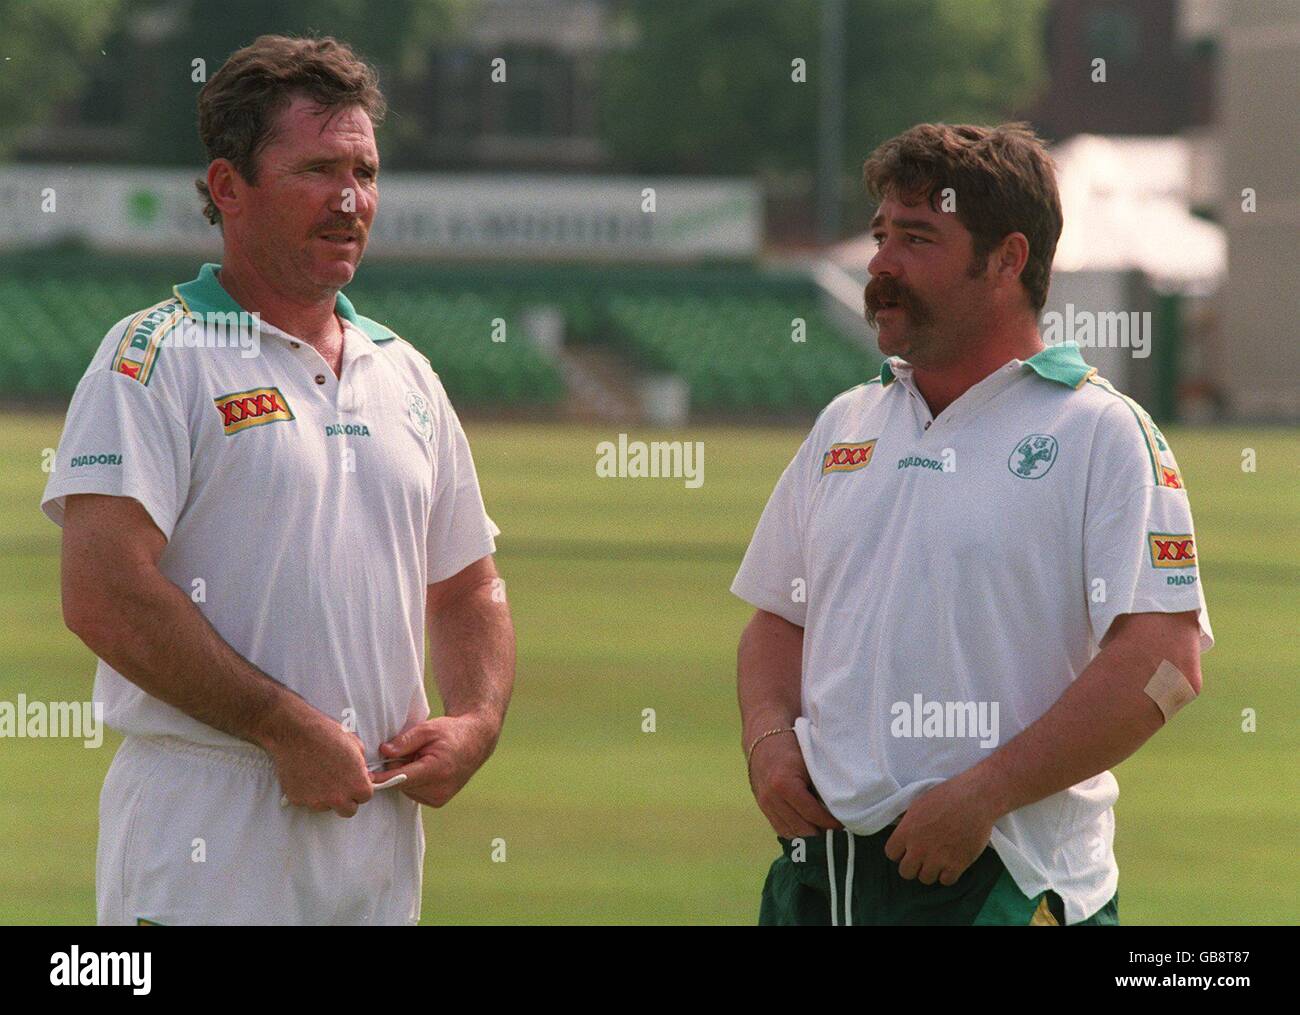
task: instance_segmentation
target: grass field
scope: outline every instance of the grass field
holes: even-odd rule
[[[595,444],[617,433],[553,425],[467,425],[490,511],[503,529],[497,563],[507,581],[519,638],[518,681],[509,721],[494,759],[447,809],[424,812],[428,837],[423,920],[430,923],[752,923],[775,839],[749,797],[739,745],[733,674],[736,638],[750,611],[726,591],[762,505],[803,434],[794,430],[695,429],[677,436],[706,442],[705,484],[691,491],[679,480],[597,481]],[[1218,645],[1205,659],[1203,696],[1117,772],[1121,914],[1124,923],[1293,923],[1298,920],[1296,675],[1300,569],[1291,555],[1300,540],[1299,454],[1294,432],[1168,429],[1191,493],[1207,595]],[[117,741],[113,736],[98,751],[55,740],[0,740],[0,923],[92,923],[97,794]],[[58,443],[60,417],[9,413],[0,422],[0,699],[84,700],[89,694],[94,659],[60,622],[57,528],[40,515],[41,451]],[[508,861],[491,863],[491,840],[505,838]],[[1256,449],[1258,472],[1241,471],[1242,449]],[[645,707],[657,712],[657,733],[640,732]],[[1258,731],[1242,733],[1242,709],[1256,710]]]

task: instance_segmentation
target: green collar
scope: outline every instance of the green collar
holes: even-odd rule
[[[1077,345],[1072,343],[1046,347],[1037,354],[1022,363],[1045,379],[1076,389],[1082,386],[1088,377],[1096,373],[1095,368],[1090,367],[1083,359]]]
[[[1049,346],[1027,360],[1023,361],[1023,366],[1028,367],[1045,379],[1077,389],[1097,371],[1083,360],[1078,346],[1071,342],[1057,346]],[[896,378],[890,359],[886,358],[882,364],[880,374],[882,387],[887,386]]]
[[[244,311],[223,287],[216,275],[222,265],[206,262],[195,279],[173,287],[173,292],[188,314],[239,313]],[[398,336],[393,332],[379,323],[357,314],[350,300],[340,290],[336,297],[336,311],[340,316],[356,326],[375,342],[388,341]]]

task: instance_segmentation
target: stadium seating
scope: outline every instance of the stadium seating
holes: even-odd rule
[[[347,292],[363,312],[394,330],[428,357],[456,405],[540,406],[557,404],[565,394],[557,368],[526,341],[518,321],[518,307],[507,301],[472,292],[449,294],[434,291],[414,292],[407,288],[355,286]],[[504,341],[493,341],[493,321],[499,318],[505,322]]]
[[[688,383],[693,411],[728,413],[817,411],[838,393],[869,378],[879,368],[874,356],[842,336],[818,313],[812,287],[800,279],[773,280],[751,269],[685,270],[563,268],[435,270],[412,265],[378,266],[360,277],[347,293],[365,314],[387,325],[428,356],[457,406],[530,409],[559,405],[565,394],[558,367],[522,334],[522,315],[530,306],[549,305],[561,310],[571,341],[608,345],[640,372],[678,374]],[[128,271],[99,259],[44,255],[0,271],[0,397],[69,397],[106,329],[123,316],[166,297],[173,283],[194,266],[148,262]],[[505,341],[492,341],[494,320],[505,320]],[[795,318],[807,323],[803,341],[793,340]]]
[[[556,404],[563,396],[563,385],[557,369],[523,339],[509,304],[487,300],[475,294],[444,295],[433,291],[414,296],[407,289],[357,287],[348,292],[362,311],[392,328],[428,356],[457,405],[499,404],[524,407]],[[132,311],[165,299],[172,283],[166,279],[88,278],[0,278],[0,316],[7,324],[0,332],[0,395],[21,397],[70,396],[107,328]],[[507,319],[507,342],[491,342],[491,321],[498,316]]]
[[[866,350],[845,340],[811,305],[812,301],[727,295],[678,297],[621,295],[611,298],[608,305],[613,338],[649,368],[679,374],[689,384],[694,409],[759,410],[819,409],[838,393],[870,378],[879,365]],[[802,318],[806,327],[801,341],[795,340],[795,318]]]

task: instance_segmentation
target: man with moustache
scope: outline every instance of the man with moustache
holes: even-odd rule
[[[465,434],[429,361],[384,325],[360,315],[342,292],[361,262],[377,207],[379,160],[373,128],[385,111],[375,72],[336,40],[263,36],[231,56],[199,93],[199,127],[211,161],[199,189],[208,221],[221,228],[225,255],[155,305],[129,315],[111,328],[75,393],[42,507],[63,529],[63,606],[66,623],[99,657],[95,691],[108,723],[126,735],[101,791],[97,878],[98,920],[105,924],[406,924],[419,919],[424,842],[418,804],[445,805],[493,752],[513,683],[514,635],[492,556],[498,531],[485,511]],[[423,682],[426,628],[445,714],[431,719]],[[225,328],[253,316],[259,344],[228,343]]]
[[[758,609],[739,642],[738,693],[751,787],[783,850],[768,873],[759,918],[764,924],[1117,924],[1118,872],[1112,848],[1117,784],[1108,769],[1133,753],[1202,686],[1198,654],[1214,644],[1197,569],[1191,516],[1176,461],[1150,416],[1085,365],[1075,345],[1045,348],[1037,329],[1062,218],[1051,160],[1035,135],[1020,123],[992,128],[922,124],[882,144],[865,163],[865,183],[878,205],[865,307],[886,358],[880,376],[841,395],[825,409],[776,486],[731,589]]]

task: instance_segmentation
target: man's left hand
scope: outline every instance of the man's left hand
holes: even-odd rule
[[[884,847],[885,856],[899,863],[899,875],[906,879],[918,878],[924,884],[952,885],[981,854],[990,841],[993,825],[998,816],[988,802],[988,794],[977,785],[978,780],[967,771],[932,788],[913,801]]]
[[[396,766],[371,774],[376,783],[382,783],[399,774],[408,776],[400,791],[414,801],[440,808],[453,798],[490,756],[495,745],[496,735],[485,721],[473,715],[433,717],[415,724],[380,746],[380,753]]]

